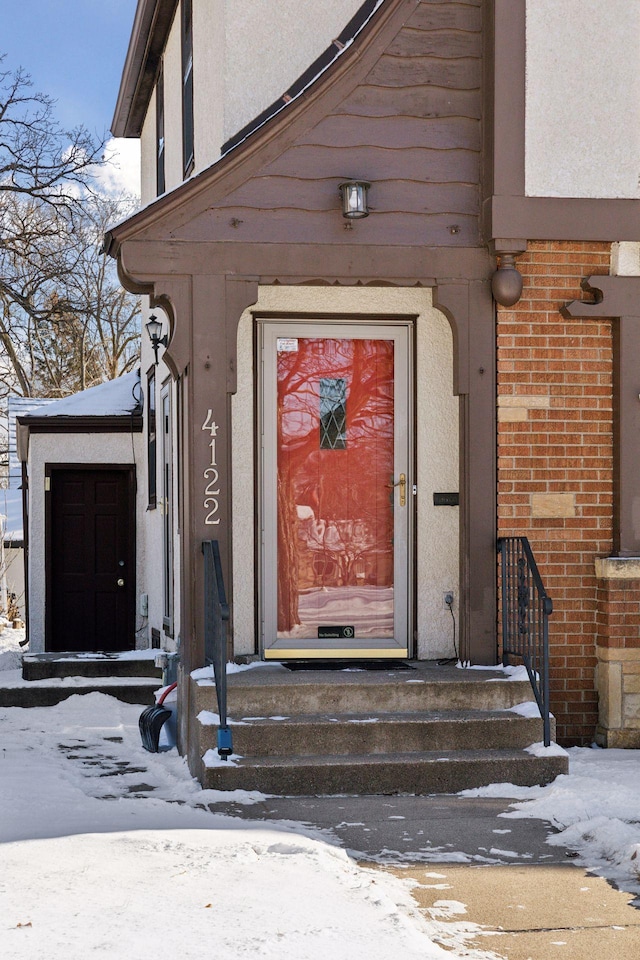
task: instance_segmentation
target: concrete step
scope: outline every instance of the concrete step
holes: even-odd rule
[[[131,678],[109,678],[80,681],[67,679],[36,681],[10,686],[1,684],[2,675],[0,673],[0,707],[45,707],[54,705],[71,696],[97,692],[106,694],[126,703],[150,705],[155,702],[154,693],[161,684],[156,678],[135,677]]]
[[[203,765],[201,780],[203,787],[222,790],[244,789],[261,791],[267,794],[307,796],[341,794],[369,795],[374,794],[429,794],[452,793],[497,782],[509,782],[524,786],[548,783],[567,770],[567,757],[537,757],[520,750],[460,750],[350,756],[233,758],[226,763],[215,761],[213,766]]]
[[[528,718],[509,711],[470,711],[425,711],[421,713],[386,713],[377,717],[369,714],[314,715],[277,718],[255,718],[231,721],[234,751],[244,757],[254,757],[385,754],[443,750],[465,749],[472,745],[481,745],[486,749],[522,748],[543,739],[542,718]],[[217,714],[203,712],[198,716],[201,725],[200,742],[202,753],[216,746]]]
[[[228,676],[228,713],[235,717],[257,716],[359,713],[378,716],[382,713],[464,709],[491,710],[505,709],[533,698],[529,681],[506,681],[500,672],[492,670],[459,670],[452,666],[440,667],[420,661],[412,671],[290,671],[278,664],[268,664]],[[196,710],[217,710],[215,688],[211,681],[197,681],[194,690]]]
[[[154,659],[147,657],[135,657],[131,655],[106,654],[92,655],[73,653],[57,653],[26,654],[23,659],[23,679],[34,681],[73,676],[102,678],[103,677],[153,677],[161,679],[162,673],[161,669],[155,667]]]

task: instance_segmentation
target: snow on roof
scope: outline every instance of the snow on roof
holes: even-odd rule
[[[140,372],[137,370],[117,378],[59,400],[24,416],[24,422],[28,423],[31,418],[37,419],[55,417],[81,417],[129,415],[137,412],[141,409],[142,399],[140,384]]]
[[[8,445],[9,467],[9,488],[18,489],[21,483],[22,475],[21,463],[17,454],[16,418],[33,412],[37,409],[55,402],[56,398],[42,398],[10,396],[8,400]],[[0,503],[0,513],[2,508]]]
[[[3,533],[3,537],[5,541],[23,541],[23,534],[22,497],[22,490],[18,489],[0,489],[0,526]]]

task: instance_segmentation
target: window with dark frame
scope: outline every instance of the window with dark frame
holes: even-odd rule
[[[156,389],[155,366],[147,372],[147,464],[148,486],[148,509],[155,509],[157,504],[157,453],[156,430]]]
[[[193,43],[192,20],[192,0],[181,0],[181,36],[182,58],[182,121],[183,143],[183,169],[185,178],[191,173],[194,165],[194,121],[193,98]]]
[[[165,172],[165,129],[164,106],[164,75],[163,66],[161,62],[156,88],[156,192],[158,196],[164,193],[166,189]]]
[[[173,637],[174,582],[173,577],[173,499],[171,399],[170,386],[166,383],[161,390],[162,472],[163,532],[163,628],[166,635]]]
[[[320,449],[346,449],[347,444],[346,423],[347,381],[343,378],[320,378]]]

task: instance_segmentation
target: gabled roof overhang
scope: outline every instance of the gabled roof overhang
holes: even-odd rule
[[[138,0],[133,26],[111,128],[114,137],[136,138],[140,136],[143,124],[157,75],[160,61],[179,0]]]
[[[127,220],[115,226],[105,237],[105,251],[119,260],[121,280],[127,288],[141,293],[150,292],[143,279],[136,280],[135,268],[129,271],[130,258],[121,256],[122,245],[128,241],[129,251],[143,242],[150,254],[153,243],[162,243],[176,251],[186,240],[185,223],[204,212],[214,210],[235,190],[248,182],[281,156],[311,129],[338,108],[343,100],[371,73],[404,26],[421,10],[434,9],[430,4],[416,4],[416,0],[368,0],[359,12],[367,16],[350,22],[357,35],[314,79],[308,81],[295,98],[285,104],[276,104],[275,114],[250,126],[240,141],[212,165],[150,203]],[[443,242],[416,244],[415,236],[404,243],[408,247],[449,247],[474,251],[477,262],[471,273],[475,276],[486,276],[486,249],[483,255],[476,225],[473,238],[466,243],[453,222]],[[353,151],[343,150],[344,156],[340,177],[344,179],[354,175],[366,176],[366,171],[353,171]],[[236,231],[226,245],[228,253],[250,240],[249,229]],[[198,240],[222,247],[222,236],[212,233]],[[477,172],[467,176],[470,189],[480,190]],[[429,182],[418,166],[413,173],[414,182]],[[348,239],[360,244],[364,238],[355,232]],[[164,273],[166,268],[158,261],[158,274]],[[394,173],[385,171],[384,177],[394,180]],[[178,272],[175,258],[171,273]],[[278,240],[270,237],[268,242],[275,246]],[[397,230],[393,244],[399,245]],[[335,172],[327,176],[337,181]],[[344,225],[337,214],[336,223]],[[370,241],[380,247],[379,239]],[[392,59],[401,59],[395,53]],[[339,239],[347,238],[343,232]],[[425,116],[437,117],[437,113]]]

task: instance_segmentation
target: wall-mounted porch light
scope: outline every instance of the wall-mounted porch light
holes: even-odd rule
[[[367,193],[370,183],[365,181],[350,180],[340,184],[339,189],[342,200],[342,213],[343,217],[349,220],[364,218],[368,216],[369,212],[367,198]]]
[[[145,326],[154,352],[154,361],[156,366],[158,363],[158,350],[160,346],[166,347],[168,343],[168,335],[161,336],[162,332],[162,323],[155,315],[151,315]]]

